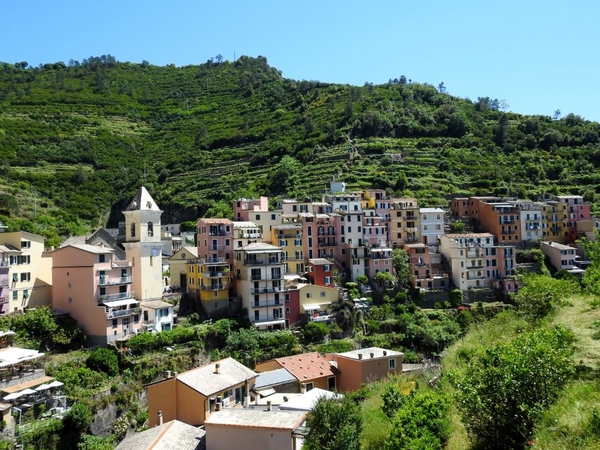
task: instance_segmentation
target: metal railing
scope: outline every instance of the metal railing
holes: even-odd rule
[[[199,288],[203,291],[224,290],[229,288],[229,284],[227,283],[220,283],[222,284],[218,284],[206,286],[203,285]]]
[[[283,304],[284,303],[280,300],[276,300],[278,301],[273,301],[253,302],[251,307],[255,308],[259,308],[273,306],[282,306]]]
[[[142,311],[142,309],[138,307],[136,308],[132,308],[124,310],[109,310],[107,314],[107,318],[110,319],[136,314],[140,314]]]
[[[132,291],[127,291],[129,292],[125,292],[110,294],[100,295],[99,297],[99,301],[102,302],[108,302],[127,299],[131,299],[134,300],[134,292]]]
[[[274,274],[260,275],[251,275],[251,281],[255,281],[276,280],[280,280],[282,277],[281,272],[278,272]]]
[[[283,262],[281,258],[275,257],[270,257],[272,258],[264,259],[245,259],[244,261],[244,265],[252,265],[271,264],[278,264]]]
[[[104,277],[100,276],[99,284],[103,286],[110,285],[115,285],[132,283],[132,281],[133,277],[129,276],[125,277],[120,277],[112,278]]]
[[[260,287],[258,288],[251,288],[251,294],[271,293],[275,292],[279,292],[279,287]]]

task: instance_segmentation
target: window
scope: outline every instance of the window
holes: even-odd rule
[[[274,221],[276,220],[276,215],[274,214],[271,215],[271,220]]]
[[[113,319],[112,322],[112,327],[115,328],[118,326],[118,319]]]
[[[329,266],[328,264],[324,266],[324,268],[325,272],[329,272],[331,270],[330,265]]]
[[[361,233],[361,226],[358,226],[358,233]]]
[[[326,295],[325,291],[321,291],[320,294],[321,297],[325,297]]]
[[[255,217],[255,220],[260,220],[260,215],[257,214]]]
[[[148,222],[147,227],[147,231],[148,237],[153,237],[153,224],[152,222]]]
[[[290,294],[285,294],[285,300],[286,302],[290,302]]]
[[[312,292],[311,294],[310,292],[306,294],[306,298],[312,298]]]
[[[106,255],[104,254],[100,254],[99,257],[99,262],[102,263],[106,262],[105,259],[106,259]]]
[[[13,291],[12,295],[12,299],[14,300],[18,300],[18,291]]]
[[[140,315],[138,314],[139,315],[134,315],[133,321],[135,322],[133,323],[139,323],[140,319]]]
[[[22,282],[26,281],[30,281],[31,277],[30,273],[21,273],[20,276],[20,281]]]
[[[325,284],[331,284],[331,277],[325,277]]]
[[[388,360],[388,366],[389,370],[395,370],[396,368],[396,359],[394,358]]]
[[[72,283],[70,282],[68,282],[68,288],[71,289],[72,287]]]
[[[130,227],[130,233],[132,238],[134,238],[136,235],[136,227],[135,223],[132,223]]]
[[[424,232],[425,231],[429,230],[428,229],[428,226],[427,225],[423,225]]]
[[[314,383],[312,382],[308,383],[306,383],[306,392],[310,391],[310,390],[314,389]]]
[[[291,312],[290,308],[288,307],[286,307],[286,314],[290,314]]]
[[[214,302],[213,310],[214,309],[218,309],[218,302]]]

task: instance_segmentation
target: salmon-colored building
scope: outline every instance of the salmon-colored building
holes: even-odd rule
[[[277,358],[272,360],[257,364],[255,369],[258,373],[284,368],[287,370],[299,381],[303,391],[308,391],[314,388],[319,388],[327,390],[333,390],[337,388],[337,384],[338,370],[325,358],[317,352],[311,352],[287,357]]]
[[[202,425],[214,411],[224,408],[232,407],[243,402],[249,395],[258,374],[231,358],[227,358],[216,362],[178,374],[167,373],[167,378],[147,385],[149,421],[149,427],[157,426],[159,418],[158,411],[162,411],[162,416],[165,422],[176,420],[195,426]]]
[[[227,219],[223,219],[201,218],[197,224],[197,239],[198,257],[205,260],[210,260],[216,262],[224,262],[228,264],[233,264],[233,224],[231,220]]]
[[[308,260],[306,277],[310,283],[318,286],[333,287],[334,285],[334,271],[333,273],[334,266],[332,262],[323,258],[316,258]]]
[[[213,414],[205,421],[206,437],[206,450],[229,450],[238,448],[251,449],[288,450],[299,450],[302,446],[304,430],[295,431],[305,422],[306,412],[302,411],[291,411],[247,409],[232,409],[222,410]]]
[[[363,349],[340,353],[331,354],[327,356],[336,363],[339,373],[338,377],[339,383],[338,389],[341,391],[350,392],[360,389],[363,384],[372,382],[384,379],[389,376],[402,373],[403,353],[376,347],[371,347]]]
[[[80,325],[84,327],[92,345],[105,345],[117,339],[126,337],[139,331],[142,325],[141,316],[142,311],[132,289],[133,278],[132,273],[132,262],[125,260],[115,260],[113,249],[83,244],[81,245],[70,245],[57,249],[52,253],[53,301],[53,309],[70,314]]]

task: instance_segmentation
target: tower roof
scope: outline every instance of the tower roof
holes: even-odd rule
[[[128,206],[126,210],[128,211],[139,210],[145,210],[160,211],[160,210],[156,203],[144,186],[141,186],[137,193],[131,202]]]

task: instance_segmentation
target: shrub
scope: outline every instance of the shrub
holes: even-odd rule
[[[319,322],[310,322],[303,328],[303,338],[305,342],[313,343],[322,341],[329,333],[329,327],[325,323]]]
[[[86,362],[87,367],[98,372],[103,372],[111,376],[115,376],[119,374],[118,356],[111,350],[106,348],[100,348],[91,353]]]
[[[85,432],[90,426],[92,419],[92,413],[89,407],[85,403],[79,402],[74,404],[71,408],[65,415],[63,419],[63,427],[68,430],[79,432]]]

